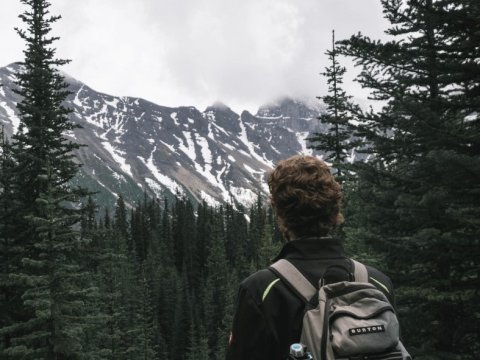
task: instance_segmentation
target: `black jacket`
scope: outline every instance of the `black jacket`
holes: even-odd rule
[[[288,355],[290,344],[299,342],[304,312],[304,302],[296,295],[270,269],[263,269],[250,276],[241,283],[239,290],[232,331],[227,352],[227,360],[252,360],[261,359],[284,360]],[[274,261],[284,258],[294,264],[312,284],[318,288],[318,282],[329,265],[342,265],[352,271],[352,264],[345,255],[343,248],[339,241],[331,238],[304,238],[288,242]],[[394,297],[392,283],[388,277],[374,268],[367,266],[369,281],[382,291],[394,305]],[[345,272],[340,270],[335,272],[328,270],[327,283],[345,280]]]

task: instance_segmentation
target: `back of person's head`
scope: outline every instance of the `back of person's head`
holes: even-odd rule
[[[308,236],[325,236],[337,225],[343,220],[340,212],[341,196],[341,188],[332,175],[328,166],[322,161],[312,156],[296,155],[280,162],[269,176],[268,183],[270,189],[272,206],[276,212],[280,229],[288,241],[294,238]]]

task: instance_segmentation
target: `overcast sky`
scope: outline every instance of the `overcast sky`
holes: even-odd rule
[[[386,23],[382,16],[380,0],[81,0],[51,0],[51,13],[62,15],[62,19],[54,25],[52,34],[63,38],[56,44],[58,56],[73,60],[63,70],[98,91],[114,95],[141,97],[165,106],[195,105],[201,110],[218,100],[238,111],[245,109],[255,112],[259,105],[285,95],[312,98],[324,95],[326,87],[324,79],[319,75],[328,63],[324,52],[331,47],[331,30],[335,29],[337,39],[345,38],[359,31],[374,38],[382,38]],[[23,25],[17,15],[25,9],[19,0],[1,0],[0,15],[0,67],[22,59],[24,44],[12,28]],[[366,97],[365,93],[352,81],[353,71],[349,71],[344,88],[357,97]]]

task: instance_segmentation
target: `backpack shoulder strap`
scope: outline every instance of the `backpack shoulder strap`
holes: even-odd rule
[[[352,263],[354,268],[354,272],[355,282],[364,282],[368,283],[369,281],[368,272],[364,264],[361,263],[353,259],[350,259]]]
[[[314,295],[315,296],[318,291],[304,276],[292,263],[285,259],[281,259],[276,262],[270,266],[270,269],[281,278],[286,281],[287,285],[308,304]]]

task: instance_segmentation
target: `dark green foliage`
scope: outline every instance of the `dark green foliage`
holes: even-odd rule
[[[5,320],[0,330],[3,339],[2,358],[43,359],[62,358],[77,359],[86,355],[85,340],[88,300],[95,292],[91,285],[92,279],[82,266],[86,244],[74,227],[80,220],[79,201],[86,191],[71,187],[68,182],[76,175],[79,165],[73,161],[72,151],[80,146],[64,138],[65,133],[74,129],[75,125],[68,121],[68,114],[72,111],[61,105],[69,93],[57,68],[68,61],[55,59],[55,49],[51,46],[57,38],[48,36],[52,25],[59,17],[49,15],[49,2],[41,0],[22,0],[28,8],[20,17],[26,25],[26,30],[17,29],[18,34],[26,42],[25,59],[17,76],[17,93],[23,98],[17,105],[21,119],[19,130],[13,137],[12,145],[5,154],[11,154],[12,166],[5,174],[15,185],[11,190],[3,193],[2,198],[6,201],[11,194],[14,199],[9,210],[15,213],[15,222],[5,221],[4,226],[11,226],[4,234],[7,240],[5,253],[8,257],[2,273],[2,279],[8,279],[7,300],[1,316]],[[14,291],[14,297],[9,296]]]
[[[404,338],[418,358],[473,359],[480,357],[480,330],[477,319],[480,313],[477,292],[480,285],[478,244],[480,205],[479,187],[480,181],[480,122],[478,116],[480,77],[479,57],[480,5],[478,1],[408,0],[383,0],[384,14],[392,25],[387,33],[393,37],[389,42],[374,41],[360,33],[343,42],[339,52],[353,58],[362,71],[358,79],[363,86],[372,90],[372,97],[385,105],[380,111],[356,112],[360,123],[356,133],[368,141],[369,162],[356,166],[359,179],[355,188],[358,210],[354,213],[355,235],[383,252],[388,270],[397,286],[398,301],[403,320]]]
[[[247,249],[249,245],[247,220],[245,214],[245,210],[241,207],[237,212],[231,204],[225,204],[224,210],[225,226],[225,238],[226,254],[228,263],[238,269],[240,278],[248,275],[251,271],[249,264],[255,262],[254,258],[255,254],[250,254],[250,258]],[[249,240],[254,243],[259,241],[255,239]]]
[[[353,159],[353,150],[358,147],[359,142],[353,138],[352,133],[353,126],[350,122],[353,118],[353,112],[358,111],[358,107],[351,102],[351,97],[342,89],[343,77],[346,71],[345,67],[341,66],[338,61],[339,54],[336,48],[335,41],[334,32],[332,32],[332,49],[325,52],[332,64],[321,74],[326,77],[328,86],[328,95],[319,97],[326,106],[326,111],[318,118],[320,122],[328,127],[326,132],[316,133],[311,137],[307,139],[310,143],[310,147],[325,153],[325,160],[332,163],[337,180],[343,181],[346,174],[345,166],[349,159]]]
[[[252,259],[255,265],[258,266],[259,262],[259,251],[261,244],[260,244],[262,237],[262,232],[265,226],[266,218],[266,213],[262,202],[262,198],[258,194],[256,203],[251,207],[249,216],[250,222],[248,237],[248,244],[246,250],[246,257]]]
[[[15,245],[15,238],[14,234],[16,217],[17,202],[15,199],[15,185],[14,174],[15,162],[12,155],[11,147],[4,135],[3,126],[0,136],[0,205],[0,315],[0,329],[3,329],[20,317],[22,309],[18,304],[21,302],[19,289],[14,281],[9,278],[9,273],[15,273],[18,267],[18,263],[17,259],[21,255],[22,249]],[[11,334],[2,332],[0,340],[0,355],[5,348],[11,347]]]
[[[352,164],[355,159],[356,155],[355,153],[361,144],[360,139],[354,136],[355,127],[352,120],[355,120],[355,114],[360,110],[358,106],[352,103],[352,98],[342,88],[343,78],[346,71],[345,67],[341,66],[338,59],[340,55],[336,47],[335,40],[335,34],[332,30],[332,49],[326,52],[331,64],[322,75],[326,78],[328,87],[328,94],[320,98],[326,106],[326,111],[318,118],[321,124],[327,126],[326,132],[316,133],[311,137],[307,139],[310,143],[309,147],[320,151],[325,154],[324,158],[327,162],[331,163],[333,172],[337,181],[343,185],[343,194],[342,203],[345,212],[352,212],[354,204],[349,197],[355,193],[348,191],[353,188],[355,181]],[[334,230],[333,236],[345,241],[346,239],[347,248],[352,251],[346,236],[343,223]],[[367,260],[358,255],[358,251],[348,252],[354,255],[360,260]],[[360,241],[356,238],[352,240],[357,247]]]
[[[72,225],[78,222],[79,214],[69,214],[58,204],[65,200],[64,192],[52,185],[57,180],[47,162],[46,172],[42,180],[49,183],[46,192],[42,192],[36,201],[37,213],[26,217],[35,232],[36,239],[22,259],[22,269],[14,276],[18,280],[28,285],[22,296],[23,303],[27,309],[32,311],[31,318],[20,325],[27,334],[15,338],[17,346],[10,349],[21,350],[28,357],[49,359],[58,357],[75,359],[81,358],[84,353],[83,342],[85,323],[87,316],[85,309],[88,297],[93,292],[89,285],[89,274],[80,268],[78,261],[79,251],[82,246],[79,234],[72,230]]]
[[[96,221],[97,205],[95,204],[91,195],[89,195],[87,199],[87,203],[83,205],[83,210],[81,214],[81,232],[82,238],[86,237],[94,231],[96,226]]]
[[[273,235],[276,228],[271,211],[266,211],[260,197],[248,212],[251,217],[249,223],[243,209],[237,210],[229,204],[214,209],[203,202],[195,209],[189,199],[178,197],[173,204],[145,199],[130,211],[130,221],[126,221],[127,213],[123,200],[119,197],[113,221],[104,219],[101,226],[94,231],[93,240],[99,236],[104,239],[93,241],[104,246],[99,252],[103,254],[98,266],[99,281],[103,300],[102,310],[107,324],[106,328],[96,330],[103,340],[105,358],[128,359],[137,357],[171,359],[198,358],[224,359],[231,324],[238,282],[251,271],[267,264],[280,248],[280,242]],[[255,252],[247,251],[252,243],[258,244]],[[107,228],[104,224],[110,222],[111,226]]]
[[[93,277],[98,287],[99,295],[87,304],[94,309],[99,319],[89,323],[85,346],[91,359],[147,359],[224,358],[233,315],[237,284],[246,273],[266,264],[279,249],[280,243],[272,239],[274,227],[272,213],[266,210],[259,199],[248,212],[254,217],[249,226],[243,209],[239,211],[229,205],[215,209],[202,202],[196,209],[188,199],[178,197],[171,207],[166,200],[162,203],[155,200],[144,199],[131,211],[130,221],[127,221],[127,210],[122,198],[119,197],[113,218],[103,215],[100,220],[100,225],[87,226],[89,221],[84,221],[84,235],[91,239],[91,249],[96,255],[90,262],[90,268],[95,270]],[[261,237],[253,239],[259,247],[259,254],[247,255],[247,249],[254,233]],[[240,257],[229,260],[227,254],[229,246],[227,239]],[[88,200],[85,213],[95,213],[96,205]]]
[[[186,264],[189,271],[193,271],[193,266],[196,254],[189,250],[193,250],[195,236],[194,235],[195,224],[193,204],[185,198],[178,197],[176,201],[173,211],[172,223],[174,256],[177,269],[181,270]]]

